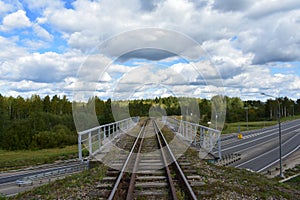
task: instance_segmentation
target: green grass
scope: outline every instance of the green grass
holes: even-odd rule
[[[45,149],[32,151],[31,150],[15,151],[10,151],[0,150],[0,172],[12,169],[16,169],[30,166],[35,165],[42,164],[51,163],[57,160],[63,160],[75,158],[77,157],[78,148],[77,145],[72,145],[74,146],[69,146],[62,148]]]
[[[298,176],[296,177],[291,179],[284,183],[289,185],[290,185],[290,186],[295,188],[299,190],[300,190],[300,176]]]
[[[281,120],[282,122],[289,121],[297,119],[300,119],[300,115],[296,115],[294,116],[290,116],[281,118]]]
[[[296,176],[298,177],[293,178],[286,182],[289,183],[289,182],[292,183],[298,183],[298,185],[297,185],[299,188],[300,190],[300,184],[299,186],[300,180],[300,176]]]
[[[295,177],[285,182],[287,184],[299,190],[300,192],[300,176],[296,176],[298,177]],[[286,177],[289,177],[300,173],[300,164],[296,165],[294,168],[290,169],[287,169],[284,173]]]
[[[2,197],[0,193],[0,200],[6,200],[8,198],[4,196],[3,195]]]
[[[248,122],[248,130],[247,127],[247,122],[241,122],[229,123],[225,123],[224,127],[222,131],[223,134],[230,133],[238,133],[239,128],[240,126],[240,132],[242,132],[259,129],[266,127],[271,126],[278,124],[278,122],[276,121],[257,121],[255,122]],[[299,119],[300,117],[300,115],[295,115],[297,116],[292,116],[281,118],[281,122],[292,121],[290,120]]]
[[[227,123],[225,125],[222,131],[223,134],[230,133],[238,133],[239,128],[240,126],[240,132],[242,132],[259,129],[269,126],[272,126],[277,124],[277,122],[275,121],[261,121],[257,122],[248,122],[248,130],[247,128],[247,123],[245,122]]]
[[[297,164],[294,168],[285,170],[285,173],[284,173],[286,177],[289,177],[297,174],[300,173],[300,164]]]

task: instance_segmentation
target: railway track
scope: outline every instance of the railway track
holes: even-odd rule
[[[153,119],[148,119],[142,126],[137,137],[133,140],[134,137],[130,137],[126,142],[128,144],[132,144],[129,154],[125,155],[113,164],[118,165],[123,165],[120,171],[116,170],[117,166],[113,167],[108,170],[107,177],[103,177],[103,181],[98,187],[101,192],[103,199],[197,199],[197,193],[193,192],[193,187],[199,186],[197,180],[202,179],[197,175],[192,175],[197,171],[192,169],[189,163],[184,156],[180,157],[177,162],[174,155],[167,142],[166,139],[158,127],[157,123]],[[176,153],[176,149],[172,150]]]

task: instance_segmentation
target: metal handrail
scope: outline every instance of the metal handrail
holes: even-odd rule
[[[86,134],[90,132],[95,131],[101,128],[113,125],[119,123],[121,123],[127,120],[132,119],[130,120],[134,121],[133,119],[139,118],[137,117],[134,117],[125,119],[115,122],[114,122],[107,124],[102,125],[95,127],[79,132],[77,133],[80,135]]]
[[[188,124],[202,128],[206,130],[215,132],[219,133],[222,131],[208,127],[198,124],[186,121],[180,120],[177,119],[173,117],[169,117],[169,118],[174,120],[180,123],[184,123]]]
[[[82,152],[83,149],[87,149],[89,152],[89,156],[92,156],[101,151],[101,149],[103,142],[107,139],[110,141],[118,135],[123,133],[122,129],[124,130],[128,130],[132,128],[139,121],[139,117],[132,117],[130,118],[124,119],[119,121],[99,126],[86,130],[79,132],[78,133],[78,156],[80,161],[83,161]],[[95,152],[94,150],[95,144],[98,142],[99,145],[97,146]]]

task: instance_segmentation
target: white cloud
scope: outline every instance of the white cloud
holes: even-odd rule
[[[92,46],[93,47],[94,47],[100,43],[100,37],[93,34],[84,33],[86,32],[84,31],[82,32],[75,32],[69,36],[68,41],[69,46],[73,48],[80,49],[85,51],[86,50],[90,50]]]
[[[218,10],[227,12],[238,11],[244,11],[248,8],[252,6],[250,5],[254,3],[254,1],[250,0],[237,1],[235,0],[224,0],[220,1],[216,0],[213,3],[213,8]]]
[[[20,57],[8,59],[4,62],[0,64],[0,77],[9,81],[13,80],[16,81],[27,80],[29,81],[45,83],[58,82],[62,81],[65,78],[71,76],[75,77],[78,69],[82,62],[84,61],[85,57],[74,50],[73,52],[67,52],[64,54],[60,54],[52,52],[41,53],[25,54],[20,54]]]
[[[13,13],[9,14],[3,18],[2,25],[1,27],[0,27],[2,31],[9,31],[14,29],[30,27],[31,25],[31,23],[29,19],[26,15],[26,12],[23,10],[19,10]]]
[[[8,4],[2,1],[0,1],[0,17],[1,17],[7,13],[13,10],[13,6],[10,4]]]
[[[266,18],[262,20],[259,27],[255,30],[250,31],[252,36],[249,38],[253,41],[250,43],[245,43],[245,45],[243,40],[241,41],[242,47],[246,51],[250,51],[254,52],[255,56],[253,59],[253,64],[263,64],[268,62],[283,61],[294,61],[300,59],[299,54],[300,49],[298,45],[296,44],[300,42],[300,36],[299,32],[300,27],[298,24],[297,20],[300,16],[300,13],[294,11],[280,17],[275,23],[273,17]],[[244,38],[246,42],[249,39]]]
[[[63,8],[55,9],[49,8],[45,10],[43,21],[51,24],[59,30],[64,33],[70,47],[80,49],[84,51],[95,46],[104,39],[118,33],[142,27],[158,27],[165,28],[182,32],[191,36],[199,42],[211,41],[229,39],[238,35],[238,46],[244,54],[253,53],[253,63],[255,64],[278,60],[294,60],[298,58],[299,52],[297,45],[300,31],[294,30],[297,25],[299,17],[299,4],[294,1],[289,1],[284,5],[279,1],[271,1],[270,8],[264,4],[269,4],[269,1],[256,2],[244,1],[233,5],[233,1],[227,0],[227,4],[213,1],[205,6],[198,7],[196,3],[182,0],[175,3],[172,1],[156,1],[152,4],[147,5],[136,0],[127,2],[117,1],[112,2],[110,1],[76,1],[73,3],[74,9],[69,9]],[[253,19],[251,16],[260,9],[273,14],[268,19],[269,14],[264,14],[265,18]],[[133,45],[134,41],[129,40],[122,43],[118,42],[119,46]],[[137,35],[133,39],[140,41],[141,36]],[[285,48],[276,48],[283,44]],[[238,12],[227,12],[229,11],[240,11]]]
[[[52,41],[53,39],[53,35],[52,35],[46,30],[39,25],[38,24],[34,24],[33,26],[33,30],[36,35],[40,38],[47,41]]]
[[[268,16],[279,13],[286,12],[293,10],[296,10],[300,8],[300,3],[299,1],[291,0],[287,0],[283,3],[279,0],[271,0],[273,1],[265,0],[261,0],[263,1],[258,1],[254,3],[254,4],[249,10],[247,13],[248,16],[255,18],[259,18]]]
[[[46,0],[23,0],[26,5],[31,10],[36,12],[39,11],[43,11],[45,9],[50,9],[48,8],[55,9],[63,8],[64,4],[64,2],[60,0],[50,0],[52,1]]]
[[[9,38],[7,38],[0,36],[0,54],[1,62],[4,62],[8,60],[15,60],[16,57],[19,57],[27,54],[26,50],[23,48],[16,45],[16,41],[18,41],[18,38],[13,38],[15,37]]]
[[[222,91],[222,76],[227,95],[234,96],[263,91],[273,91],[277,94],[286,94],[300,99],[299,88],[299,75],[291,72],[299,71],[299,66],[294,67],[287,71],[290,62],[299,61],[300,57],[300,11],[300,5],[298,1],[289,0],[282,2],[277,0],[271,1],[266,0],[254,2],[249,0],[238,2],[231,0],[218,1],[214,0],[196,1],[191,0],[165,1],[156,0],[144,2],[139,0],[125,1],[120,0],[112,1],[108,0],[94,1],[79,0],[72,2],[70,8],[64,8],[65,1],[25,0],[23,4],[17,3],[11,4],[0,2],[0,17],[4,16],[0,28],[8,37],[0,36],[0,72],[1,88],[6,81],[16,83],[23,81],[24,88],[29,90],[32,84],[32,91],[55,93],[70,93],[71,89],[75,84],[77,68],[85,61],[85,68],[80,70],[80,77],[87,83],[77,84],[79,88],[84,87],[93,88],[102,97],[113,95],[117,82],[124,84],[119,91],[127,95],[133,90],[137,90],[136,95],[140,97],[147,94],[139,87],[130,88],[129,84],[162,83],[168,86],[170,90],[182,95],[209,96]],[[158,27],[181,32],[195,39],[209,55],[213,65],[203,61],[193,61],[189,64],[176,63],[177,56],[171,57],[165,56],[161,61],[173,63],[169,70],[161,69],[159,77],[153,71],[125,65],[128,57],[124,58],[123,62],[113,63],[114,58],[141,47],[159,47],[163,50],[169,50],[173,53],[178,54],[184,52],[192,57],[195,50],[190,44],[186,44],[182,38],[173,37],[161,31],[152,32],[147,29],[139,34],[132,32],[123,37],[113,38],[110,42],[104,41],[113,35],[136,29]],[[159,59],[155,52],[135,52],[134,56],[148,58],[153,63]],[[63,53],[56,53],[51,50],[45,53],[43,48],[67,44]],[[97,51],[87,57],[84,52],[89,52],[91,48],[97,47],[104,40],[103,46],[98,49],[103,55],[99,56]],[[8,94],[17,94],[18,89],[11,84],[6,84]],[[31,10],[32,23],[26,15],[25,8]],[[196,55],[207,55],[197,48]],[[146,63],[138,61],[132,64],[140,66]],[[39,84],[47,84],[47,88],[38,88]],[[160,89],[156,91],[163,95],[165,89]],[[150,85],[143,89],[149,92]],[[197,74],[191,64],[198,69]],[[104,66],[108,67],[103,74]]]

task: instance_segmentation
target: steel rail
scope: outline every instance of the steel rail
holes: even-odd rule
[[[170,155],[172,159],[177,171],[179,172],[180,178],[184,184],[185,187],[190,198],[191,199],[197,200],[197,198],[193,190],[185,176],[174,155],[171,150],[166,140],[161,131],[158,127],[157,123],[153,120],[153,123],[156,131],[160,136],[165,144],[166,149],[167,147],[168,152]],[[162,147],[161,146],[161,151],[164,156]],[[167,165],[168,164],[164,165],[167,166]],[[168,167],[165,168],[168,169]],[[176,195],[176,190],[175,193]],[[176,198],[177,200],[177,197]]]
[[[146,123],[144,123],[135,141],[127,158],[119,174],[117,179],[111,192],[108,198],[108,200],[110,200],[114,199],[115,196],[117,192],[121,182],[123,175],[124,177],[125,171],[125,170],[133,154],[133,152],[143,131],[145,127]]]
[[[163,160],[167,176],[168,181],[170,188],[172,196],[173,199],[176,200],[178,199],[176,193],[176,191],[174,183],[172,179],[171,174],[167,161],[165,153],[164,154],[162,143],[160,139],[160,135],[159,132],[160,132],[157,126],[157,125],[153,119],[153,124],[157,139],[157,141],[158,141],[161,152],[161,153]]]
[[[131,175],[129,186],[127,193],[127,195],[126,200],[132,200],[133,198],[133,193],[135,185],[136,178],[136,174],[138,167],[138,165],[141,159],[141,153],[142,147],[144,142],[145,130],[143,130],[143,134],[139,145],[139,149],[138,150],[136,159],[134,164],[133,171]],[[145,124],[146,127],[148,121],[148,119]]]

